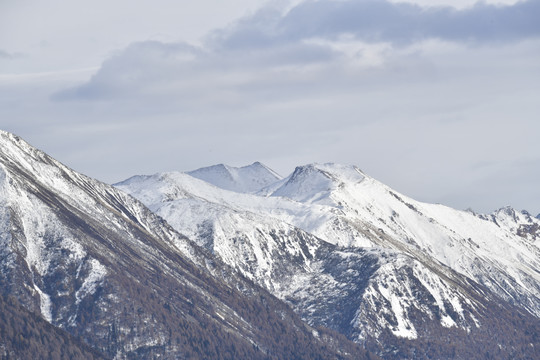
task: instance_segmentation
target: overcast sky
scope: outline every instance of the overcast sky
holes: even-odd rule
[[[133,175],[175,170],[184,171],[219,163],[241,166],[258,160],[286,176],[298,165],[316,162],[355,164],[370,175],[401,192],[419,200],[488,212],[505,205],[540,213],[540,0],[519,1],[417,0],[406,1],[360,0],[281,1],[244,0],[154,1],[0,0],[0,128],[17,134],[76,170],[112,184]]]

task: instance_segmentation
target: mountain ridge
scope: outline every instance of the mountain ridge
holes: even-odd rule
[[[234,167],[223,164],[220,164],[202,168],[187,172],[187,174],[205,181],[224,189],[239,192],[243,192],[247,193],[256,192],[270,184],[281,179],[281,176],[263,164],[257,161],[249,165],[241,167]]]
[[[75,172],[11,134],[0,132],[0,287],[3,294],[15,298],[23,307],[42,316],[51,324],[66,331],[109,357],[150,358],[283,358],[289,355],[300,358],[337,358],[366,357],[367,352],[329,330],[309,327],[283,303],[233,270],[178,232],[134,198],[110,186]]]
[[[489,215],[458,211],[443,206],[417,202],[376,181],[352,165],[316,164],[298,167],[295,174],[255,191],[230,192],[184,173],[172,172],[131,178],[113,187],[75,172],[14,135],[0,131],[0,293],[110,358],[306,358],[375,358],[374,352],[388,359],[477,358],[481,359],[534,358],[540,355],[538,304],[538,220],[528,213],[506,208]],[[12,345],[0,342],[0,352]],[[269,170],[258,173],[265,178]]]
[[[288,302],[310,323],[324,324],[387,356],[383,345],[377,339],[385,337],[390,344],[400,338],[420,343],[430,337],[419,325],[420,317],[429,323],[438,318],[429,328],[451,333],[455,328],[482,334],[484,326],[498,327],[495,308],[510,306],[503,317],[524,316],[521,310],[510,307],[524,302],[522,310],[537,313],[538,278],[534,273],[537,245],[525,243],[507,228],[500,230],[501,242],[507,234],[518,242],[520,251],[532,245],[527,274],[507,274],[502,267],[494,272],[495,278],[490,278],[485,271],[470,272],[479,266],[483,270],[500,263],[490,261],[457,264],[453,261],[460,258],[455,251],[474,254],[477,249],[485,249],[487,245],[469,238],[468,222],[493,232],[498,227],[491,220],[437,205],[419,203],[386,187],[353,167],[328,164],[314,164],[296,168],[293,174],[255,194],[241,194],[207,188],[201,182],[194,187],[184,187],[190,180],[185,174],[162,178],[157,174],[149,181],[130,188],[124,184],[118,186],[138,198],[158,189],[156,196],[165,188],[181,189],[177,198],[169,191],[167,201],[146,204],[177,229],[187,230],[192,238],[223,258],[226,262]],[[438,234],[436,238],[453,245],[436,250],[424,234]],[[511,280],[517,288],[501,287]],[[318,306],[316,300],[337,306]],[[532,288],[518,282],[526,279]],[[370,275],[351,277],[349,273]],[[505,295],[509,305],[498,297]],[[489,304],[491,311],[480,310]],[[382,313],[383,317],[374,317],[373,313]],[[362,263],[374,265],[362,268]],[[452,231],[453,223],[460,226]],[[420,354],[424,350],[413,347]],[[385,304],[382,308],[375,304]]]

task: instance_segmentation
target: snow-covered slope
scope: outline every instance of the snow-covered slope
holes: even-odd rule
[[[427,257],[445,264],[456,271],[485,285],[503,298],[525,308],[536,316],[540,316],[540,221],[527,213],[505,208],[490,215],[477,215],[471,212],[455,210],[442,205],[421,203],[402,195],[363,173],[357,167],[332,164],[314,164],[299,167],[288,177],[262,190],[258,194],[277,199],[266,202],[256,199],[238,201],[233,196],[225,201],[231,206],[281,220],[336,245],[361,247],[378,246],[403,252],[417,258]],[[175,216],[165,216],[169,221]]]
[[[146,176],[136,176],[116,185],[120,189],[128,192],[145,203],[149,208],[168,221],[172,226],[211,251],[217,254],[227,263],[272,291],[279,292],[284,274],[293,274],[298,267],[309,267],[310,260],[320,245],[320,240],[313,236],[280,220],[243,210],[244,205],[257,207],[257,200],[261,200],[261,206],[274,199],[266,199],[251,195],[238,193],[221,189],[184,173],[173,172]]]
[[[27,309],[41,316],[54,326],[62,328],[111,358],[236,358],[251,359],[284,358],[290,356],[306,359],[317,357],[335,359],[342,350],[349,353],[346,357],[363,358],[364,351],[353,344],[334,337],[323,329],[319,337],[287,306],[179,233],[140,202],[122,191],[73,171],[14,135],[0,131],[0,289],[2,296],[14,299]]]
[[[272,196],[286,196],[307,204],[322,205],[335,216],[319,223],[304,221],[304,216],[290,218],[290,213],[284,219],[309,232],[330,242],[345,246],[380,246],[402,252],[418,259],[427,257],[440,262],[488,287],[500,296],[525,308],[533,314],[540,316],[540,239],[538,235],[538,220],[512,210],[500,211],[492,216],[476,216],[469,212],[455,210],[442,205],[421,203],[400,194],[365,174],[351,181],[350,173],[354,166],[343,172],[343,166],[327,165],[311,165],[298,168],[282,186],[273,192]],[[325,190],[316,189],[317,196],[308,199],[298,199],[294,191],[286,192],[292,186],[296,186],[296,178],[301,176],[312,177],[325,177],[332,180],[332,185]]]
[[[165,173],[142,177],[134,177],[117,185],[148,204],[149,208],[164,218],[172,225],[220,256],[225,261],[281,298],[286,299],[307,319],[329,325],[339,326],[344,332],[357,334],[360,340],[369,334],[379,334],[385,327],[401,337],[416,338],[416,330],[407,317],[403,308],[412,306],[411,291],[406,294],[407,300],[399,296],[394,299],[394,308],[386,309],[390,317],[396,321],[398,325],[371,320],[372,327],[363,326],[369,321],[363,317],[371,317],[373,312],[360,313],[364,300],[350,297],[352,293],[369,295],[370,302],[390,296],[378,283],[387,286],[402,286],[396,283],[392,285],[380,278],[393,277],[405,263],[419,268],[426,278],[431,276],[432,281],[439,276],[420,264],[395,252],[376,249],[366,252],[354,248],[341,249],[281,220],[242,209],[248,206],[261,212],[286,203],[293,207],[296,202],[277,198],[267,198],[225,191],[183,173]],[[453,324],[441,299],[439,309],[434,310],[446,321],[443,325]],[[466,307],[462,296],[443,298],[447,303],[454,302],[459,309]],[[347,311],[336,315],[330,304],[347,302]],[[451,294],[456,291],[454,286],[444,282],[445,294]],[[340,268],[330,264],[346,262],[350,265]],[[415,307],[421,309],[421,297],[415,301]],[[465,321],[457,317],[455,321]],[[434,309],[429,309],[430,316]]]
[[[203,168],[188,172],[188,174],[224,189],[239,192],[249,193],[258,191],[282,178],[275,172],[258,161],[253,164],[239,168],[221,164]]]
[[[395,192],[364,174],[355,167],[330,164],[314,164],[298,168],[288,177],[264,188],[257,194],[241,194],[224,190],[181,173],[170,173],[134,177],[116,185],[142,201],[172,225],[218,255],[228,263],[291,304],[309,323],[326,325],[361,343],[375,342],[384,347],[380,340],[386,334],[405,339],[430,339],[434,333],[456,329],[480,332],[493,321],[496,297],[480,284],[485,284],[497,293],[507,280],[519,278],[532,284],[503,293],[510,302],[525,301],[523,307],[535,314],[539,307],[535,299],[539,278],[534,274],[537,246],[517,245],[516,253],[509,255],[491,248],[484,241],[479,248],[470,237],[485,239],[499,235],[497,242],[521,240],[490,222],[469,213],[456,211],[442,206],[417,203]],[[528,262],[517,275],[509,268],[511,260],[519,251]],[[475,252],[481,248],[483,252],[479,257]]]

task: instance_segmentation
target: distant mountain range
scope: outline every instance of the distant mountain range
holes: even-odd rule
[[[330,327],[385,357],[404,357],[421,358],[425,342],[435,342],[446,332],[456,347],[481,337],[495,349],[505,342],[505,335],[491,337],[491,329],[499,327],[499,323],[517,321],[512,317],[529,318],[534,329],[540,315],[540,221],[527,213],[504,208],[490,215],[479,215],[469,211],[458,211],[444,206],[420,203],[394,191],[354,167],[335,164],[313,164],[299,167],[289,176],[258,188],[233,193],[220,187],[224,178],[232,178],[219,166],[204,168],[187,174],[175,172],[133,177],[115,186],[139,199],[176,229],[220,257],[224,261],[292,306],[309,324]],[[241,168],[247,173],[267,178],[274,173],[259,164]],[[473,343],[465,347],[474,353],[459,355],[465,358],[478,351]],[[205,173],[204,182],[187,175]],[[228,184],[228,188],[242,188],[243,179],[238,179],[238,186]],[[451,353],[459,354],[459,349],[447,349]],[[530,341],[522,344],[525,352]]]
[[[540,359],[540,219],[507,207],[488,215],[417,202],[385,186],[353,166],[333,164],[313,164],[299,167],[284,179],[260,162],[239,168],[220,164],[186,173],[175,172],[135,176],[112,187],[75,172],[10,133],[0,132],[0,299],[9,299],[11,317],[26,323],[29,315],[38,327],[66,345],[53,355],[59,358],[122,358],[205,359],[430,359]],[[25,358],[18,337],[0,336],[0,357]],[[0,316],[0,330],[13,333],[13,321]],[[51,346],[43,342],[41,358],[52,358]],[[28,336],[33,345],[41,337]]]

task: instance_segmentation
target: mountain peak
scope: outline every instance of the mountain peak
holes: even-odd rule
[[[345,184],[355,184],[364,180],[365,176],[356,166],[331,163],[318,164],[314,163],[296,167],[293,173],[282,182],[284,183],[271,194],[274,196],[282,196],[303,202],[312,202],[317,201],[328,196],[331,191]]]
[[[500,218],[500,217],[505,216],[511,218],[513,218],[516,222],[518,218],[529,219],[533,218],[533,217],[527,210],[523,210],[519,211],[515,209],[511,206],[507,205],[494,211],[493,215]]]
[[[13,172],[18,172],[22,171],[31,174],[44,183],[53,183],[59,172],[65,172],[70,170],[67,167],[49,156],[42,151],[34,147],[16,135],[5,131],[0,131],[0,163],[8,173]]]
[[[18,136],[14,134],[7,132],[3,130],[0,130],[0,147],[3,153],[14,147],[21,149],[35,149],[23,140]]]
[[[250,165],[239,167],[234,167],[224,164],[220,164],[201,168],[193,171],[187,172],[187,174],[221,188],[227,190],[244,193],[251,193],[256,192],[265,187],[281,179],[281,176],[263,164],[257,161]]]
[[[0,129],[0,136],[3,138],[12,137],[17,136],[13,134],[4,130]]]
[[[505,214],[511,216],[515,215],[516,211],[515,210],[512,206],[508,205],[507,205],[500,208],[495,211],[496,214]]]
[[[10,146],[7,144],[10,144],[20,148],[23,148],[36,149],[20,137],[18,135],[8,132],[4,130],[0,130],[0,146],[4,147],[6,146]]]

